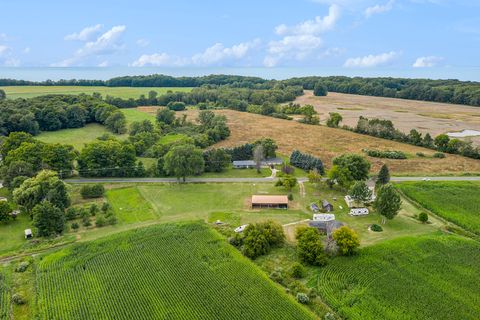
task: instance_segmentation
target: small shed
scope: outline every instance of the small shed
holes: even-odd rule
[[[327,212],[330,212],[334,210],[334,209],[333,205],[326,200],[322,200],[322,209]]]
[[[251,160],[241,160],[237,161],[234,161],[232,162],[233,168],[238,169],[245,169],[254,168],[256,164],[255,161]]]
[[[26,239],[28,239],[33,237],[32,230],[30,229],[26,229],[24,230],[25,238]]]
[[[316,203],[312,203],[310,206],[310,209],[314,212],[316,213],[320,211],[320,209]]]
[[[349,214],[352,216],[362,216],[370,214],[368,208],[352,208]]]
[[[268,208],[287,209],[289,203],[288,196],[284,195],[253,195],[251,199],[251,205],[253,209],[258,208]]]

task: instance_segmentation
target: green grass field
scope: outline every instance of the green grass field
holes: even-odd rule
[[[302,220],[307,218],[311,215],[300,209],[304,206],[294,201],[290,210],[251,210],[248,202],[252,194],[286,194],[284,190],[274,187],[272,183],[247,184],[243,183],[231,183],[225,184],[217,183],[201,184],[152,184],[108,190],[107,195],[108,199],[120,220],[127,221],[145,221],[157,219],[162,222],[170,222],[199,220],[208,221],[211,213],[220,212],[226,212],[232,214],[239,223],[249,223],[263,220],[272,219],[281,223],[287,223]],[[135,210],[146,211],[145,202],[153,208],[154,214],[134,214]],[[129,213],[136,216],[129,219]]]
[[[406,182],[397,184],[398,188],[408,196],[425,208],[433,212],[439,216],[477,234],[480,234],[480,182]]]
[[[119,110],[125,115],[127,122],[127,126],[133,122],[136,121],[150,120],[155,123],[155,116],[151,114],[137,110],[136,108],[125,108]]]
[[[326,302],[343,318],[364,320],[373,319],[480,319],[480,254],[480,243],[463,238],[438,234],[430,236],[400,238],[362,249],[359,255],[352,257],[340,257],[333,259],[325,268],[317,268],[310,277],[307,285],[315,289]]]
[[[227,243],[219,234],[200,223],[160,225],[131,231],[89,243],[72,246],[37,259],[37,301],[38,319],[248,319],[316,319],[313,315],[274,284],[253,264]]]
[[[104,126],[96,123],[92,123],[85,126],[86,127],[71,129],[65,129],[57,131],[42,132],[37,136],[35,138],[46,143],[55,143],[68,144],[73,145],[76,150],[80,150],[83,149],[84,145],[93,141],[104,134],[113,134]],[[117,138],[121,140],[125,139],[128,135],[116,135]]]
[[[148,97],[148,91],[155,91],[160,95],[165,93],[168,91],[175,91],[188,92],[193,88],[173,87],[169,88],[165,87],[115,87],[91,86],[93,87],[85,86],[7,86],[0,88],[5,91],[8,99],[23,98],[31,98],[37,96],[51,94],[78,94],[83,93],[91,95],[95,92],[101,93],[104,98],[107,94],[108,95],[125,99],[136,98],[143,94]]]

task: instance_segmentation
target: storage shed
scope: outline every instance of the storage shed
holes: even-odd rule
[[[253,195],[251,199],[251,205],[253,209],[258,208],[268,208],[287,209],[289,203],[288,196],[284,195]]]

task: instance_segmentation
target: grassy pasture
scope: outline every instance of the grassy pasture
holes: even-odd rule
[[[313,315],[275,285],[248,260],[232,247],[227,244],[221,236],[204,225],[198,224],[173,224],[161,225],[134,230],[89,243],[77,245],[47,255],[37,262],[37,299],[38,319],[225,319],[277,319],[281,317],[287,319],[315,319]]]
[[[439,216],[456,224],[468,230],[480,235],[480,182],[469,182],[406,182],[397,184],[397,186],[402,192],[425,208],[433,212]]]
[[[6,92],[7,98],[11,99],[20,98],[30,98],[42,95],[53,94],[79,94],[83,93],[91,95],[96,92],[100,93],[104,97],[108,95],[125,99],[134,98],[138,98],[141,94],[148,96],[149,91],[155,91],[160,95],[165,93],[168,91],[177,91],[186,92],[191,91],[192,88],[177,87],[166,88],[168,87],[115,87],[93,86],[8,86],[4,87],[0,87],[2,89]]]
[[[480,246],[478,242],[458,237],[438,234],[429,236],[399,238],[362,249],[359,255],[352,257],[339,257],[334,259],[324,268],[311,268],[307,285],[316,290],[320,295],[342,318],[367,320],[378,319],[380,314],[382,319],[480,319],[480,288],[477,284],[480,280]]]

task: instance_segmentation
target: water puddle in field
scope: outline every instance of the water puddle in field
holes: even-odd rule
[[[465,137],[480,136],[480,131],[476,130],[472,130],[468,129],[469,130],[464,130],[460,132],[451,132],[446,134],[450,137],[460,138]]]

